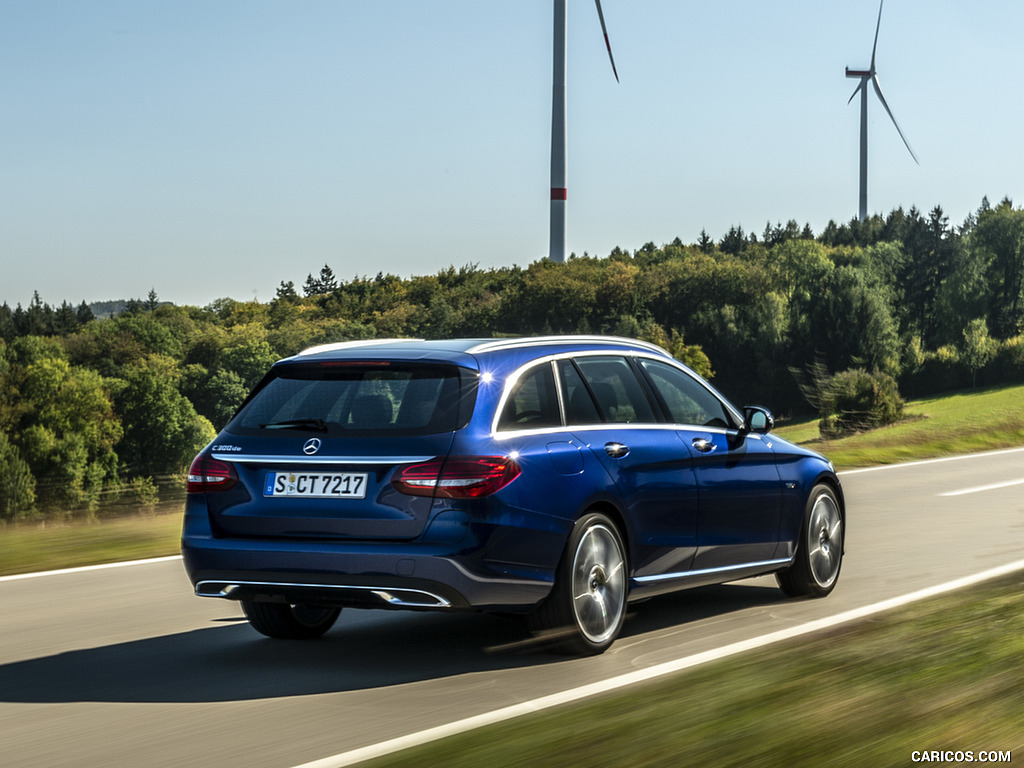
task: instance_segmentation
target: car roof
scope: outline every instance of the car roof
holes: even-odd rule
[[[504,352],[522,352],[542,348],[547,355],[568,352],[604,350],[611,351],[640,351],[671,357],[663,348],[648,342],[621,337],[598,335],[561,335],[551,336],[498,338],[467,338],[436,340],[405,338],[357,340],[309,347],[288,360],[293,363],[305,359],[331,360],[341,357],[350,359],[354,356],[376,359],[395,357],[408,360],[429,358],[456,361],[460,358],[478,358]]]

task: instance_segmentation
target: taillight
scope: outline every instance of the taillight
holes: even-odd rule
[[[199,455],[193,461],[189,469],[187,479],[187,493],[202,493],[223,491],[228,489],[237,483],[238,477],[233,465],[207,456]]]
[[[493,494],[513,481],[522,471],[515,461],[506,457],[490,456],[470,457],[439,458],[426,462],[408,466],[397,472],[391,482],[393,486],[402,493],[418,496],[432,496],[457,499],[480,498]]]

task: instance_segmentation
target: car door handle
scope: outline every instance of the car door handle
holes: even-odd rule
[[[622,458],[626,456],[630,450],[628,446],[617,442],[607,442],[604,447],[607,454],[613,458]]]
[[[704,438],[694,438],[692,444],[695,450],[702,453],[709,453],[714,451],[718,448],[716,444]]]

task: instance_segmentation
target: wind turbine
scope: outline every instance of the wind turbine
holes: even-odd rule
[[[557,262],[565,262],[565,209],[567,197],[566,176],[566,51],[567,0],[554,0],[552,132],[551,137],[551,179],[549,260]],[[611,50],[600,0],[595,0],[597,11],[610,61],[617,83],[618,76]]]
[[[860,128],[860,178],[859,201],[859,217],[862,222],[867,219],[867,116],[868,94],[867,83],[870,81],[881,103],[892,121],[915,163],[919,162],[886,102],[881,90],[875,65],[878,37],[884,0],[880,0],[880,6],[870,66],[868,71],[846,69],[846,78],[859,78],[860,82],[848,101],[848,105],[860,91],[861,97]]]

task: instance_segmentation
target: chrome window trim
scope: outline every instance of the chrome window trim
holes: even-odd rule
[[[672,424],[668,423],[604,423],[573,426],[567,426],[503,431],[491,434],[491,438],[501,440],[513,437],[521,437],[533,435],[575,433],[610,430],[621,431],[649,430],[676,431],[682,430],[724,435],[728,435],[732,430],[720,427],[710,427]],[[763,439],[761,435],[754,433],[745,436],[749,438]]]
[[[491,422],[490,433],[492,438],[499,439],[506,436],[597,429],[640,427],[694,430],[725,434],[736,428],[723,428],[663,422],[640,422],[606,423],[576,426],[567,424],[567,416],[562,399],[561,381],[556,363],[560,360],[583,357],[617,355],[654,360],[675,367],[693,379],[695,383],[709,391],[728,411],[739,425],[743,425],[744,418],[731,403],[713,387],[680,362],[663,354],[653,354],[605,349],[601,350],[583,350],[572,352],[563,352],[531,360],[514,371],[506,378],[497,408]],[[546,363],[551,364],[555,375],[556,393],[561,411],[563,426],[521,430],[498,430],[498,421],[512,390],[519,379],[526,371]]]
[[[212,458],[233,463],[288,464],[364,465],[395,464],[409,464],[428,461],[436,456],[400,456],[396,457],[382,456],[378,457],[360,456],[333,456],[297,454],[293,455],[259,455],[211,452]]]
[[[633,577],[635,582],[642,584],[714,574],[756,568],[775,566],[784,566],[793,562],[793,558],[771,560],[754,562],[731,566],[672,573],[638,577]]]

